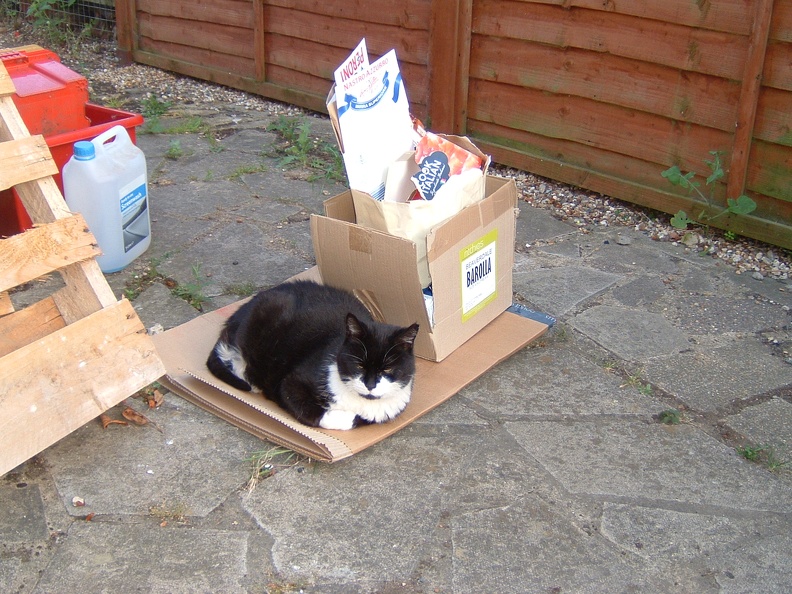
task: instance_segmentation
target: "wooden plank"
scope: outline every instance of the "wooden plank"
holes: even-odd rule
[[[0,72],[0,96],[6,96],[14,94],[16,90],[13,82],[4,65]]]
[[[309,13],[299,13],[278,7],[265,5],[264,14],[268,34],[276,34],[309,41],[332,48],[342,48],[345,53],[336,66],[349,54],[364,36],[367,40],[368,53],[372,60],[394,48],[400,63],[410,62],[416,64],[426,65],[429,54],[429,36],[420,32],[382,24],[335,18]]]
[[[787,146],[792,146],[792,91],[785,91],[763,86],[760,92],[757,108],[756,120],[754,126],[754,138]]]
[[[426,30],[428,24],[431,17],[431,3],[424,0],[371,0],[364,2],[349,2],[349,0],[267,0],[267,4],[289,9],[294,12],[311,13],[318,15],[323,15],[337,19],[347,19],[361,21],[365,23],[373,23],[408,29]],[[354,48],[355,44],[349,48],[349,52]]]
[[[693,72],[686,72],[664,66],[598,52],[531,43],[518,40],[476,36],[472,41],[470,77],[520,87],[526,87],[560,95],[574,95],[727,131],[733,130],[740,90],[739,82]]]
[[[14,312],[14,307],[9,294],[6,290],[0,293],[0,316],[5,316]],[[0,337],[2,334],[0,332]]]
[[[638,112],[578,97],[553,95],[530,89],[524,89],[474,80],[471,84],[469,118],[550,137],[567,140],[660,164],[676,164],[687,170],[695,166],[713,150],[728,152],[731,147],[731,134],[718,130],[679,122],[651,114]],[[516,110],[515,105],[529,105],[531,110]],[[475,130],[475,124],[470,120],[468,130]]]
[[[792,184],[790,178],[792,174],[792,147],[773,144],[757,140],[752,144],[749,160],[749,166],[746,175],[746,187],[752,191],[784,201],[792,202]],[[729,196],[735,196],[731,192]]]
[[[227,71],[205,67],[184,61],[176,60],[154,53],[140,50],[134,53],[135,61],[189,76],[225,85],[248,92],[258,94],[271,99],[300,106],[319,112],[326,113],[326,93],[318,94],[266,82],[257,81],[252,77],[245,77]]]
[[[763,75],[762,84],[766,86],[772,87],[783,90],[792,91],[792,68],[789,67],[792,62],[792,43],[786,42],[773,41],[767,45]]]
[[[792,43],[792,3],[788,2],[776,2],[773,11],[773,16],[769,38],[774,41],[778,41]]]
[[[0,292],[9,289],[59,269],[66,265],[96,257],[101,254],[94,237],[89,230],[85,221],[81,215],[77,214],[9,237],[0,241]]]
[[[0,358],[37,340],[41,339],[66,326],[65,322],[60,314],[52,297],[48,297],[26,308],[12,314],[0,317]]]
[[[5,190],[19,183],[54,175],[58,173],[58,168],[53,159],[48,146],[43,136],[37,135],[0,143],[0,190]]]
[[[612,13],[574,8],[570,9],[508,0],[478,0],[474,8],[473,34],[512,38],[563,47],[570,47],[608,53],[682,69],[739,80],[742,75],[748,41],[746,37],[727,33],[690,28],[685,26]]]
[[[174,64],[181,62],[191,64],[198,73],[203,67],[208,72],[219,70],[231,75],[237,75],[252,78],[256,78],[256,66],[253,59],[222,53],[215,52],[211,50],[149,39],[142,36],[139,45],[140,52],[150,55],[155,55],[159,57],[160,68],[172,71],[179,72]],[[197,78],[215,81],[207,75],[193,74]]]
[[[159,41],[165,41],[177,44],[205,49],[220,54],[234,55],[253,60],[253,31],[249,28],[243,29],[222,25],[152,16],[141,12],[138,16],[138,35]]]
[[[190,20],[231,26],[241,28],[250,28],[253,17],[253,4],[262,2],[262,0],[214,0],[210,2],[204,2],[193,0],[136,0],[137,10],[154,16],[171,17],[181,20]]]
[[[609,0],[521,0],[533,3],[554,5],[566,8],[585,8],[628,15],[705,29],[748,35],[750,31],[750,23],[749,4],[743,0],[718,0],[718,2],[681,0],[631,0],[627,2],[616,2]]]
[[[0,475],[44,449],[164,374],[164,368],[130,303],[124,299],[115,304],[0,358],[0,410],[4,411],[0,418]]]
[[[730,164],[727,180],[727,192],[730,197],[736,197],[744,192],[748,164],[758,100],[761,84],[761,79],[773,10],[773,0],[757,0],[754,14],[752,32],[742,81],[742,85]]]

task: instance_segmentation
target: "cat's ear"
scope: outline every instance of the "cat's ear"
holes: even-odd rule
[[[364,327],[361,323],[352,313],[348,313],[346,319],[346,326],[347,338],[351,337],[361,339],[365,333]]]
[[[418,332],[419,330],[419,326],[416,322],[415,324],[403,329],[398,332],[395,338],[398,343],[407,347],[412,348]]]

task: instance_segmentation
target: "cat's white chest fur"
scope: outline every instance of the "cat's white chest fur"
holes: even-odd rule
[[[412,379],[407,385],[391,382],[383,378],[370,393],[374,398],[365,398],[361,393],[369,394],[360,378],[349,382],[342,381],[336,364],[329,366],[328,388],[335,399],[318,423],[324,429],[348,430],[353,428],[355,417],[358,416],[371,422],[380,423],[390,420],[400,413],[406,406],[410,399],[412,388]]]

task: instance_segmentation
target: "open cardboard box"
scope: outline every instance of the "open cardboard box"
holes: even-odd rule
[[[433,291],[433,324],[429,320],[416,263],[417,248],[414,242],[356,224],[354,189],[325,201],[326,216],[313,215],[311,221],[312,237],[318,266],[324,283],[351,291],[380,319],[393,324],[407,326],[418,321],[420,328],[414,350],[419,357],[440,362],[509,307],[512,302],[512,278],[516,217],[516,187],[514,181],[488,176],[486,180],[485,198],[431,229],[426,239],[426,250]]]
[[[547,325],[505,311],[441,363],[418,359],[415,384],[411,401],[400,415],[388,423],[364,426],[347,431],[327,430],[303,425],[261,394],[237,390],[214,377],[204,365],[224,322],[245,301],[243,300],[194,319],[182,325],[152,337],[167,371],[161,382],[168,389],[252,434],[320,461],[335,462],[351,456],[383,440],[448,399],[485,372],[546,332]],[[319,270],[315,267],[297,277],[321,280]]]
[[[488,177],[486,198],[432,231],[428,244],[436,296],[434,328],[430,329],[416,269],[415,243],[355,225],[351,194],[347,192],[326,202],[327,217],[312,217],[312,232],[319,265],[292,279],[307,278],[337,286],[351,283],[355,293],[371,307],[375,316],[395,324],[410,324],[419,319],[422,328],[416,344],[423,358],[418,358],[415,384],[411,401],[402,413],[389,423],[359,427],[349,431],[327,430],[305,426],[260,394],[237,390],[214,377],[204,365],[225,321],[245,300],[211,312],[152,338],[168,373],[160,381],[172,391],[246,431],[320,461],[333,462],[346,458],[388,437],[453,396],[458,391],[547,331],[545,324],[505,311],[512,301],[512,271],[516,196],[513,181]],[[493,256],[497,281],[493,295],[475,296],[471,307],[463,312],[462,263],[473,254]]]

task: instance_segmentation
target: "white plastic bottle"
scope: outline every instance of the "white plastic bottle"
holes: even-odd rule
[[[126,129],[118,124],[90,141],[79,141],[74,144],[74,153],[63,169],[62,175],[65,199],[70,209],[83,215],[103,254],[96,258],[103,273],[118,272],[147,250],[151,241],[151,233],[148,201],[147,168],[144,154],[131,140]]]

